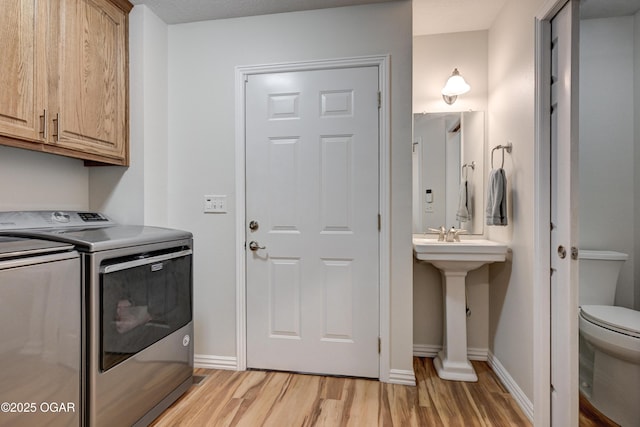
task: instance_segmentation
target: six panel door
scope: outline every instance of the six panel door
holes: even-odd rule
[[[353,68],[250,75],[246,84],[246,117],[247,367],[378,378],[379,293],[378,84],[378,67]]]

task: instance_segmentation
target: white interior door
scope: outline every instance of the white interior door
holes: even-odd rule
[[[551,305],[551,410],[552,426],[563,426],[572,427],[578,425],[578,291],[577,240],[578,218],[577,183],[578,160],[577,105],[577,65],[578,5],[576,1],[569,1],[551,21],[551,82],[551,214],[551,244],[550,263],[552,270],[550,285]]]
[[[272,73],[249,75],[246,85],[246,231],[247,367],[369,377],[379,376],[379,252],[378,67],[365,67]]]

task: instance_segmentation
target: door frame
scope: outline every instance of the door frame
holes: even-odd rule
[[[551,367],[554,362],[551,352],[551,297],[550,286],[551,257],[552,253],[550,232],[551,212],[551,200],[549,192],[551,184],[551,121],[550,117],[551,89],[551,20],[570,0],[546,0],[535,18],[535,97],[534,204],[534,276],[533,287],[534,317],[533,356],[534,388],[533,392],[534,410],[534,425],[541,427],[551,426],[552,420],[551,395]],[[574,396],[566,396],[558,395],[554,404],[564,408],[572,407],[571,402],[577,399],[577,387]],[[567,336],[579,333],[572,323],[567,323],[558,333]],[[570,283],[570,293],[577,294],[577,283]],[[572,55],[576,54],[575,39],[572,38]],[[577,121],[572,117],[572,127]],[[577,352],[577,349],[570,349],[570,352]],[[571,117],[575,113],[572,108]],[[578,363],[577,357],[573,363]]]
[[[374,66],[378,68],[378,80],[381,99],[379,106],[379,209],[380,218],[379,245],[379,334],[381,342],[379,358],[379,381],[388,382],[390,375],[390,239],[390,140],[390,76],[389,69],[390,55],[381,55],[295,62],[242,66],[236,66],[235,71],[235,110],[236,207],[236,370],[247,370],[246,295],[246,252],[245,248],[246,230],[246,141],[245,127],[246,119],[245,110],[246,94],[245,83],[249,76],[257,74],[336,69]]]

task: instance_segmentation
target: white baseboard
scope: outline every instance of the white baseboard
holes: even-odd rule
[[[489,352],[487,361],[489,365],[496,374],[502,383],[514,398],[524,413],[533,424],[534,418],[534,413],[533,404],[500,362],[493,353]]]
[[[197,368],[211,369],[230,370],[238,370],[237,361],[236,357],[215,356],[209,355],[196,355],[194,357],[194,367]],[[389,374],[389,383],[413,386],[416,385],[414,370],[396,370],[392,369]]]
[[[434,345],[414,344],[413,349],[413,355],[419,357],[426,357],[433,358],[437,356],[438,352],[442,350],[442,346]],[[467,355],[470,360],[488,361],[489,350],[485,348],[467,348]]]
[[[433,358],[437,356],[437,353],[443,348],[440,346],[433,345],[417,344],[413,344],[413,355],[417,357],[424,357]]]
[[[213,369],[230,370],[237,370],[237,358],[235,357],[216,356],[206,355],[200,355],[196,354],[194,357],[194,367],[197,368]]]
[[[391,369],[389,375],[389,383],[403,385],[414,386],[416,385],[415,376],[413,370],[403,370]]]
[[[468,348],[467,351],[467,355],[470,360],[483,361],[487,361],[488,359],[489,352],[488,348]]]

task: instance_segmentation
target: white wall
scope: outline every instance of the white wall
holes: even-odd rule
[[[640,165],[640,11],[634,17],[634,116],[634,134],[635,140],[634,151],[635,165]],[[640,180],[640,168],[634,168],[634,190],[634,202],[635,222],[634,227],[635,243],[634,247],[635,261],[634,277],[635,289],[634,304],[636,310],[640,310],[640,213]]]
[[[413,37],[413,113],[432,112],[465,111],[471,110],[480,111],[487,111],[487,88],[488,82],[487,73],[488,31],[471,31],[465,32],[420,36]],[[457,68],[472,89],[466,94],[459,96],[455,103],[451,105],[446,104],[442,98],[441,90],[454,68]]]
[[[48,210],[52,209],[69,210],[85,210],[89,208],[88,169],[84,167],[83,161],[46,153],[42,153],[16,148],[0,146],[0,210]]]
[[[143,67],[144,131],[145,150],[144,161],[144,224],[149,225],[167,225],[169,221],[168,214],[168,195],[167,190],[169,177],[168,168],[168,153],[169,149],[168,122],[168,26],[147,8],[144,8],[144,62]]]
[[[513,141],[513,152],[505,155],[505,169],[508,181],[508,211],[509,225],[505,227],[487,226],[489,239],[507,243],[512,250],[512,258],[504,263],[490,264],[490,314],[489,345],[492,352],[531,402],[533,398],[533,292],[534,227],[534,173],[535,65],[534,61],[535,35],[534,18],[544,0],[519,0],[507,2],[489,31],[489,114],[488,121],[489,135],[487,153],[487,159],[493,146]]]
[[[121,224],[140,224],[166,226],[168,222],[167,188],[168,184],[168,135],[168,103],[167,99],[168,87],[168,53],[167,48],[168,26],[144,5],[139,5],[134,7],[129,16],[130,133],[130,166],[126,168],[113,166],[96,167],[90,170],[90,208],[107,214]]]
[[[634,148],[635,144],[634,131],[635,106],[634,85],[634,17],[623,17],[582,20],[580,38],[579,159],[579,232],[581,249],[613,250],[629,254],[629,258],[622,267],[616,291],[616,305],[634,307],[634,249],[635,243],[634,230],[636,218],[634,203]]]
[[[174,25],[169,27],[169,221],[172,227],[189,229],[195,234],[195,303],[196,353],[201,356],[236,357],[235,313],[235,192],[235,101],[234,74],[236,66],[391,53],[391,135],[392,181],[391,296],[391,343],[382,343],[391,346],[391,368],[412,371],[411,264],[411,27],[411,1],[389,3]],[[206,194],[228,195],[228,214],[202,214],[202,196]]]

